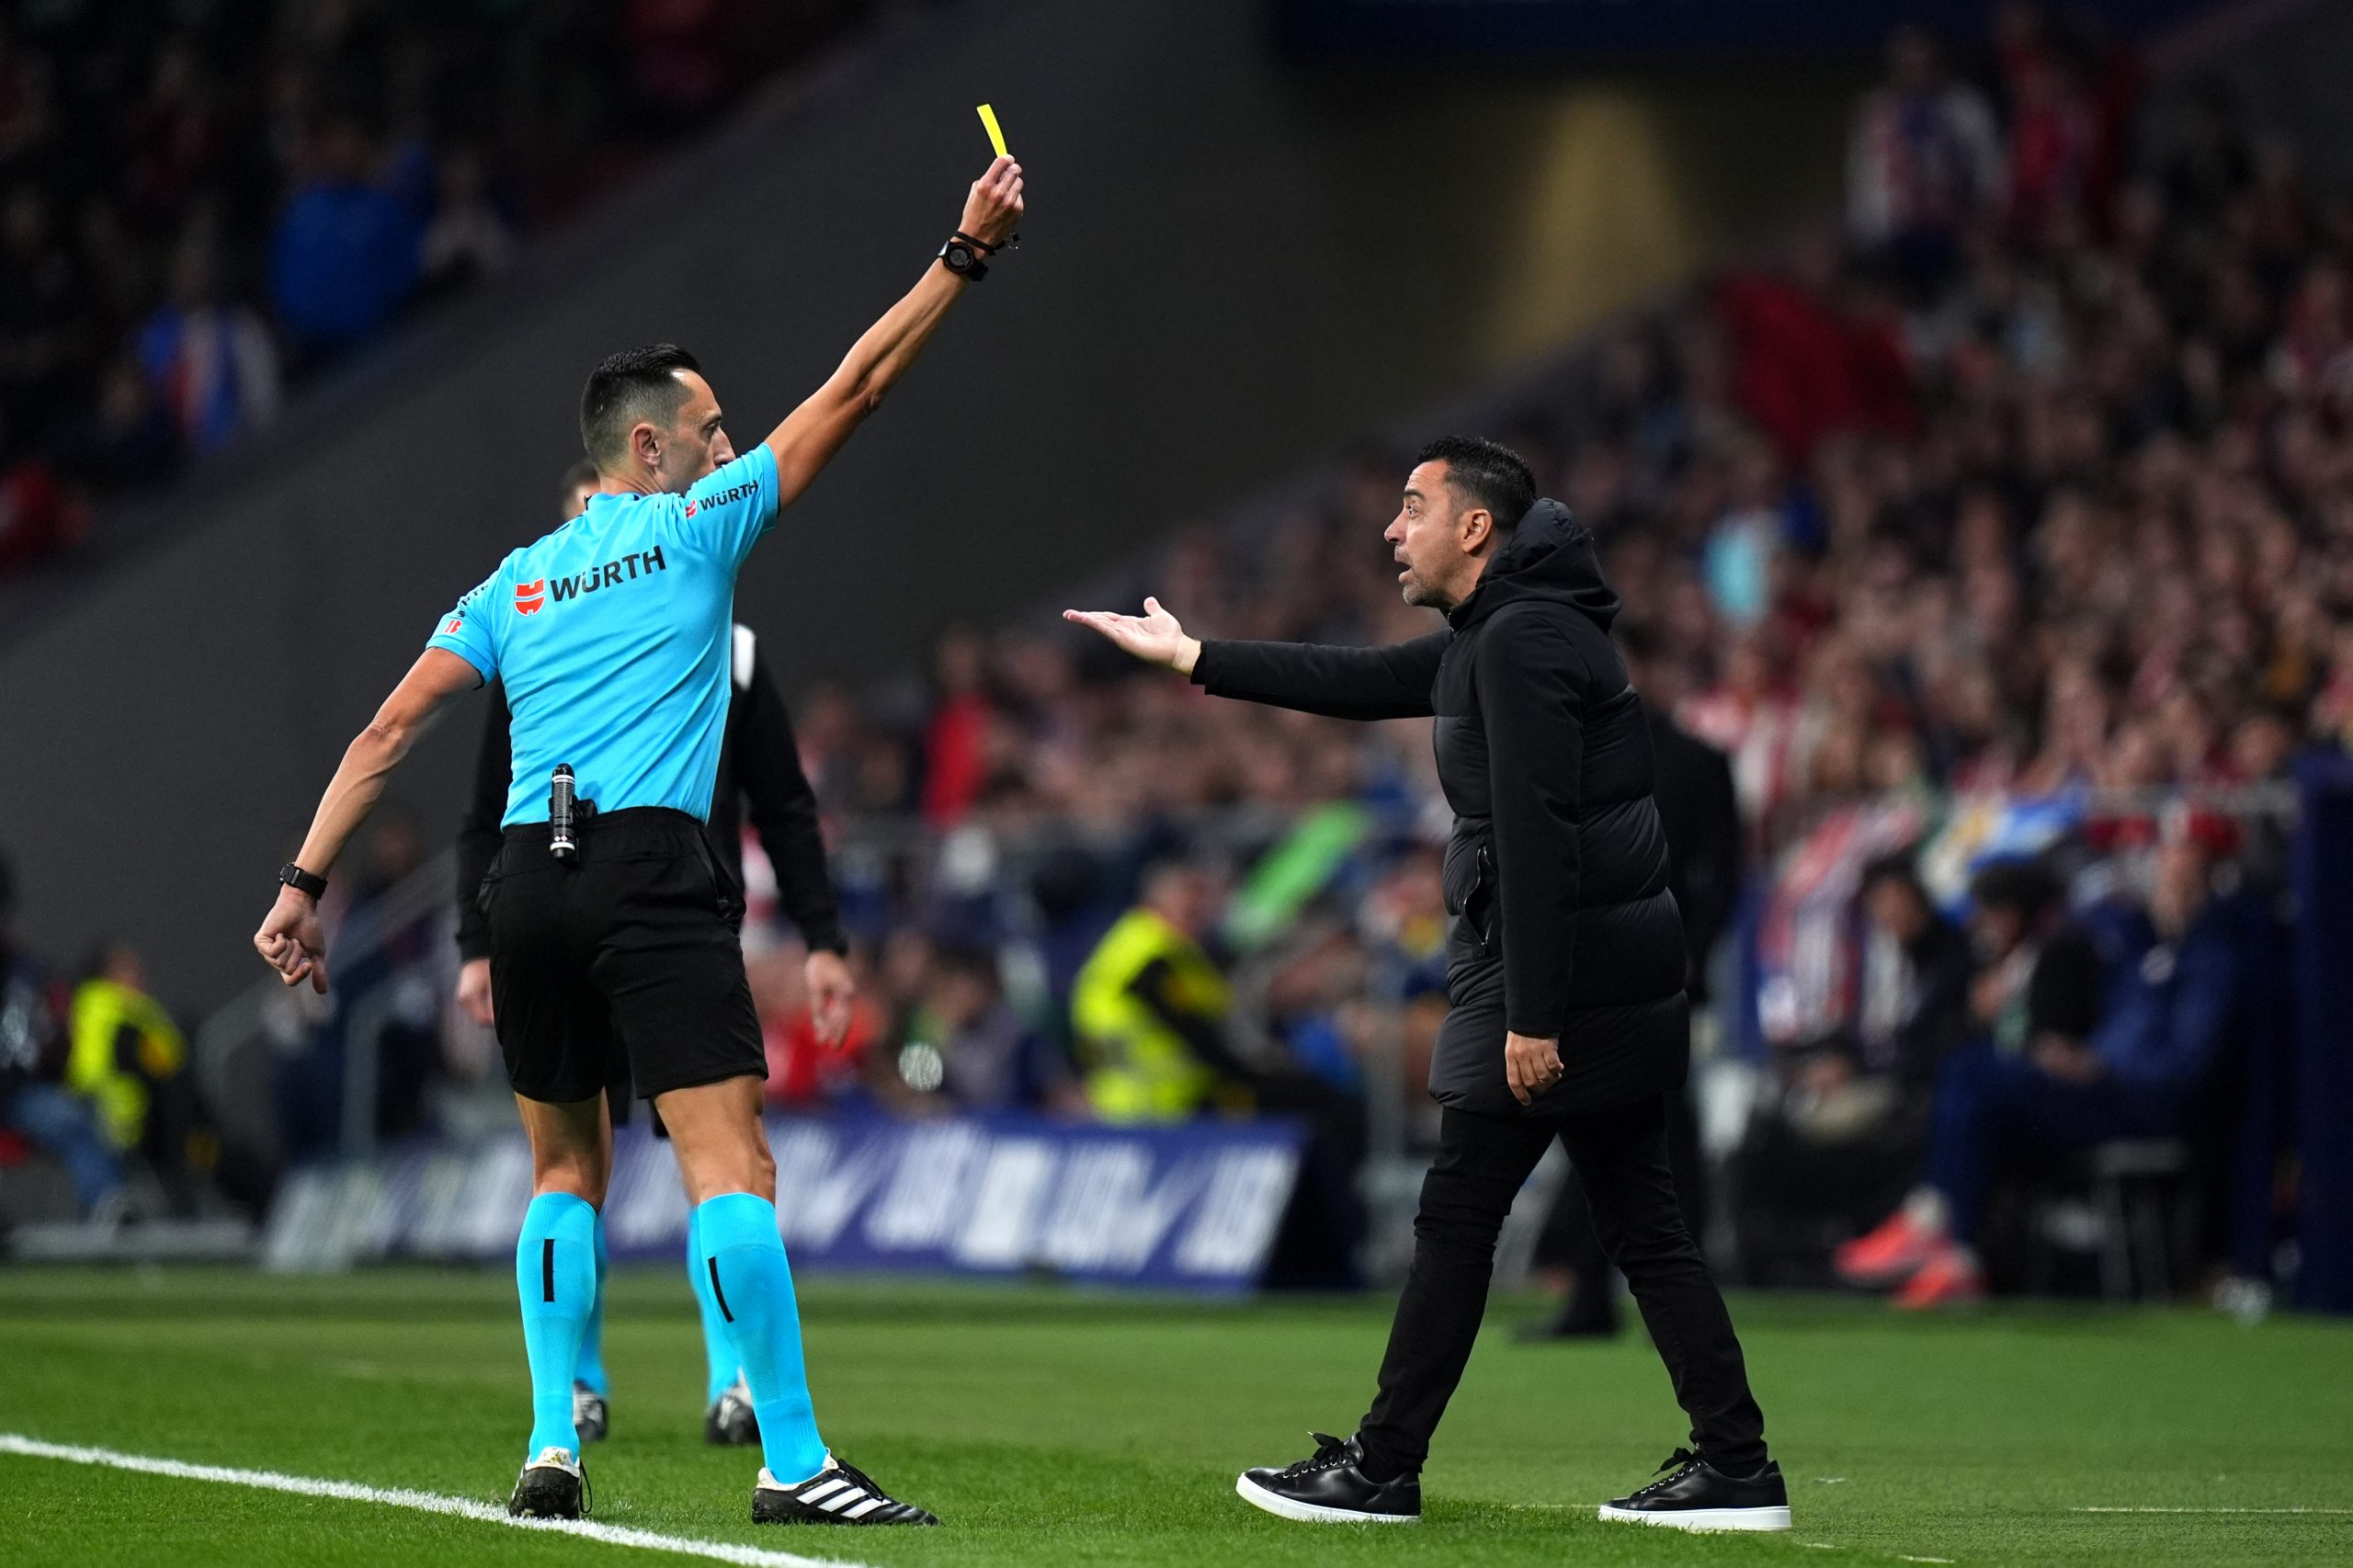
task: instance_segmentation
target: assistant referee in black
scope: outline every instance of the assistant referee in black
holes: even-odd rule
[[[1422,450],[1388,530],[1405,600],[1443,613],[1446,627],[1402,644],[1370,648],[1195,640],[1152,598],[1142,617],[1065,611],[1140,658],[1185,673],[1211,693],[1346,719],[1434,718],[1437,769],[1456,821],[1445,858],[1450,1008],[1432,1059],[1430,1091],[1442,1106],[1440,1146],[1420,1195],[1415,1249],[1369,1415],[1347,1440],[1316,1435],[1317,1451],[1287,1468],[1248,1471],[1236,1487],[1253,1505],[1291,1519],[1356,1523],[1419,1517],[1419,1469],[1472,1350],[1486,1301],[1497,1234],[1516,1196],[1552,1140],[1561,1139],[1584,1187],[1608,1256],[1624,1272],[1691,1425],[1691,1448],[1677,1449],[1654,1483],[1601,1506],[1600,1517],[1704,1529],[1787,1530],[1789,1507],[1727,1309],[1681,1215],[1667,1160],[1664,1096],[1682,1085],[1689,1057],[1684,943],[1654,790],[1654,760],[1641,700],[1608,633],[1620,603],[1601,574],[1592,536],[1557,501],[1540,500],[1520,458],[1486,440],[1447,437]]]

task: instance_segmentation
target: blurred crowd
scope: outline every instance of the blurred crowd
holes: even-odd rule
[[[1598,535],[1629,624],[1660,647],[1651,695],[1733,757],[1745,815],[1769,848],[1819,801],[1865,790],[2146,788],[2269,778],[2303,741],[2341,739],[2353,708],[2353,202],[2304,183],[2293,148],[2257,138],[2219,87],[2165,117],[2138,119],[2131,57],[2053,37],[2032,6],[2010,6],[1987,83],[1950,75],[1925,34],[1897,35],[1886,81],[1857,110],[1848,228],[1801,234],[1768,264],[1739,267],[1602,340],[1559,384],[1494,423]],[[1358,727],[1226,703],[1020,629],[942,639],[928,696],[860,708],[841,689],[813,691],[804,721],[824,801],[845,815],[916,808],[932,823],[1114,820],[1233,802],[1291,805],[1339,797],[1424,801],[1433,782],[1420,725]],[[1197,528],[1134,572],[1125,591],[1155,593],[1197,635],[1378,642],[1425,631],[1428,618],[1400,604],[1381,539],[1407,464],[1396,450],[1355,453],[1314,502],[1238,527]]]
[[[859,0],[574,0],[531,5],[482,0],[49,0],[0,12],[0,575],[82,537],[96,497],[160,482],[276,416],[285,385],[358,350],[404,313],[508,267],[522,233],[622,180],[665,140],[698,128],[867,8]]]

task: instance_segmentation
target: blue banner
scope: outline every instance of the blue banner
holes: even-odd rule
[[[892,1270],[999,1276],[1041,1272],[1082,1281],[1232,1293],[1253,1289],[1261,1275],[1299,1172],[1304,1132],[1287,1119],[1116,1129],[1010,1115],[905,1121],[867,1117],[772,1117],[767,1129],[777,1161],[779,1226],[796,1270]],[[510,1257],[530,1188],[529,1150],[518,1131],[463,1147],[418,1140],[370,1161],[310,1167],[290,1177],[273,1204],[263,1244],[265,1263],[278,1268],[330,1268],[390,1257],[490,1262]],[[617,1260],[681,1260],[688,1210],[671,1151],[641,1125],[619,1132],[604,1215],[608,1250]]]

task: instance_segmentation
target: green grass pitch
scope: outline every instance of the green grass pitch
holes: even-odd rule
[[[1931,1322],[1895,1320],[1870,1302],[1751,1297],[1733,1301],[1798,1521],[1789,1537],[1704,1538],[1597,1523],[1591,1503],[1636,1484],[1683,1435],[1661,1369],[1638,1333],[1614,1345],[1521,1346],[1506,1332],[1534,1303],[1499,1301],[1426,1475],[1427,1518],[1403,1529],[1294,1525],[1256,1513],[1231,1493],[1239,1468],[1299,1457],[1310,1426],[1345,1431],[1365,1403],[1387,1324],[1387,1297],[1218,1306],[1108,1297],[1040,1287],[810,1281],[802,1292],[820,1420],[838,1450],[949,1521],[938,1531],[755,1529],[745,1513],[756,1457],[700,1444],[701,1364],[689,1297],[679,1272],[620,1271],[608,1310],[615,1436],[590,1454],[600,1521],[871,1564],[1738,1563],[1946,1560],[1964,1563],[2313,1563],[2353,1561],[2353,1324],[2283,1318],[2251,1329],[2200,1313],[2018,1307]],[[0,1432],[159,1457],[504,1501],[529,1424],[520,1339],[506,1274],[394,1269],[313,1280],[206,1271],[90,1272],[0,1269]],[[385,1506],[0,1455],[0,1564],[516,1564],[693,1561]]]

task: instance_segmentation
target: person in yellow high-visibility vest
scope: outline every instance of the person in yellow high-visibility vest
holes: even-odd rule
[[[156,1085],[180,1075],[188,1061],[186,1040],[161,1004],[143,990],[143,973],[136,952],[118,945],[106,950],[91,974],[74,991],[70,1008],[70,1047],[65,1074],[66,1085],[93,1103],[114,1146],[124,1152],[147,1144]]]
[[[142,1153],[174,1213],[193,1214],[196,1194],[190,1162],[195,1104],[187,1041],[163,1006],[145,991],[143,971],[138,953],[125,945],[104,947],[72,997],[69,1013],[69,1048],[64,1074],[65,1086],[92,1104],[108,1141],[119,1153]]]
[[[1260,1075],[1233,1052],[1224,1034],[1231,989],[1199,941],[1213,920],[1218,894],[1215,880],[1198,868],[1170,862],[1147,872],[1141,903],[1115,923],[1079,971],[1073,992],[1072,1015],[1090,1105],[1100,1119],[1114,1123],[1170,1122],[1189,1119],[1219,1097],[1221,1088],[1253,1085]]]

